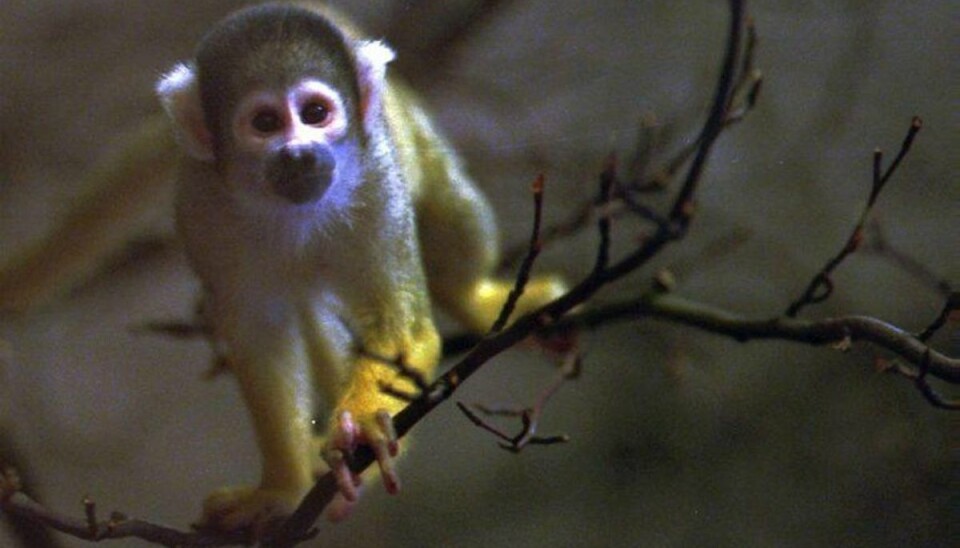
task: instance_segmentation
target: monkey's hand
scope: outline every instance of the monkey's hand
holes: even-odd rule
[[[385,489],[391,494],[396,494],[400,487],[399,477],[396,470],[395,459],[399,452],[399,444],[389,411],[383,407],[372,412],[358,413],[348,410],[342,410],[338,412],[321,453],[328,466],[335,475],[343,502],[327,516],[335,520],[344,518],[359,495],[360,478],[349,469],[349,457],[362,445],[369,446],[375,455]]]
[[[429,377],[436,364],[439,353],[439,339],[432,325],[393,347],[374,348],[375,354],[359,356],[354,364],[352,379],[332,412],[320,454],[335,476],[342,500],[329,509],[327,517],[337,519],[346,516],[359,495],[360,479],[349,468],[351,458],[360,447],[365,446],[371,450],[377,462],[382,483],[389,494],[396,494],[401,487],[395,461],[401,449],[391,415],[403,408],[403,401],[385,391],[385,385],[412,394],[416,389],[414,382],[407,376],[398,373],[381,359],[372,356],[403,356],[404,365],[412,372]]]
[[[440,339],[428,315],[425,320],[418,322],[396,322],[409,326],[399,335],[395,332],[384,335],[370,334],[354,358],[350,368],[350,377],[331,412],[329,422],[323,438],[317,440],[321,445],[320,455],[336,478],[340,496],[327,513],[327,517],[335,520],[346,516],[359,495],[360,478],[350,470],[351,457],[363,446],[371,451],[378,464],[380,478],[387,492],[393,495],[400,491],[400,483],[396,463],[400,447],[392,416],[403,408],[407,401],[386,388],[391,388],[398,393],[415,394],[421,382],[429,379],[439,360]],[[394,359],[402,364],[401,372],[393,363]]]

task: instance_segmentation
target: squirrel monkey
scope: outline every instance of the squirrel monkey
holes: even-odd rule
[[[156,89],[170,122],[151,120],[119,156],[90,175],[91,195],[48,242],[0,269],[0,308],[24,308],[71,283],[70,276],[120,242],[115,225],[128,223],[144,205],[121,199],[143,180],[158,180],[177,169],[176,223],[190,262],[204,285],[204,311],[249,409],[262,460],[260,485],[217,491],[205,501],[202,526],[224,530],[256,528],[292,511],[320,471],[334,470],[340,490],[337,512],[344,515],[356,498],[359,481],[348,469],[344,458],[362,444],[373,448],[387,492],[397,492],[399,485],[394,463],[399,448],[390,417],[404,404],[383,391],[383,384],[410,384],[381,359],[395,359],[428,377],[440,358],[439,340],[430,311],[433,301],[470,329],[482,331],[491,327],[513,284],[494,277],[498,240],[492,211],[411,93],[385,74],[394,53],[383,43],[360,38],[348,24],[335,23],[320,4],[303,2],[248,7],[224,19],[203,38],[192,61],[180,64],[161,79]],[[565,285],[555,277],[532,278],[516,312],[521,315],[562,294]],[[312,422],[318,411],[327,421],[321,437],[314,434]],[[65,240],[97,242],[78,252]]]

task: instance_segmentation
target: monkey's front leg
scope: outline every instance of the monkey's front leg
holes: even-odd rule
[[[359,446],[368,445],[375,454],[383,484],[388,493],[394,494],[399,491],[400,483],[395,464],[400,448],[391,417],[407,403],[387,392],[384,387],[390,387],[405,393],[414,393],[414,382],[400,373],[387,361],[402,360],[402,366],[427,379],[433,372],[439,359],[439,338],[429,317],[418,320],[420,327],[401,334],[382,334],[366,338],[354,359],[352,373],[332,414],[322,456],[335,474],[343,501],[328,513],[328,518],[337,519],[345,516],[357,498],[359,481],[349,469],[347,460]]]
[[[250,413],[262,461],[261,481],[257,487],[226,488],[212,494],[205,500],[200,527],[226,531],[250,529],[256,537],[277,520],[290,514],[313,483],[313,460],[310,455],[311,433],[310,385],[305,367],[306,361],[294,331],[274,327],[237,330],[229,337],[230,365],[239,383],[244,400]]]

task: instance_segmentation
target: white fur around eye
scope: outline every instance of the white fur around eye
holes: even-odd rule
[[[234,135],[241,139],[249,138],[254,139],[262,139],[271,137],[281,131],[290,124],[289,114],[285,102],[285,98],[280,94],[267,91],[249,93],[240,103],[237,108],[231,125]],[[277,116],[278,127],[274,132],[261,132],[256,126],[255,120],[261,113],[271,113]]]
[[[285,144],[313,142],[331,143],[340,139],[347,133],[349,122],[342,97],[335,89],[323,82],[313,79],[305,79],[287,88],[252,90],[241,100],[230,122],[231,131],[240,150],[251,152],[263,151]],[[303,119],[304,109],[312,104],[320,104],[327,112],[327,118],[321,123],[309,123]],[[258,127],[257,117],[263,113],[275,116],[275,126],[268,129]]]
[[[333,88],[321,81],[308,79],[299,83],[291,89],[287,97],[288,104],[294,107],[292,113],[299,118],[302,108],[312,103],[320,103],[329,110],[329,122],[315,129],[324,134],[327,140],[335,140],[341,137],[346,133],[349,121],[345,109],[344,102],[340,93]]]

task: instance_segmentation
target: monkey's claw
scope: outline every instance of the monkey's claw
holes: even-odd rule
[[[357,501],[360,478],[350,470],[348,461],[359,446],[366,445],[373,451],[377,461],[385,489],[391,494],[396,494],[400,488],[399,476],[396,470],[395,459],[399,452],[399,444],[391,416],[386,410],[382,409],[358,421],[350,411],[342,411],[337,416],[330,436],[322,454],[324,459],[336,477],[340,493],[347,502]]]

